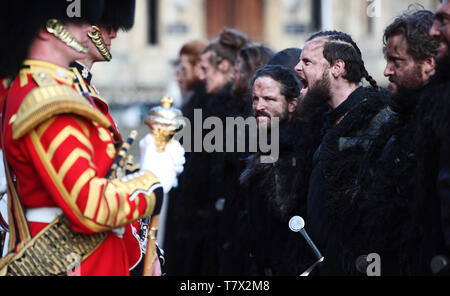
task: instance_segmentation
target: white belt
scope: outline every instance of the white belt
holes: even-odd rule
[[[27,208],[25,211],[25,215],[28,222],[33,222],[48,223],[52,222],[55,218],[63,213],[63,212],[60,208],[56,207],[42,207],[40,208]]]
[[[60,216],[63,212],[60,208],[56,207],[42,207],[40,208],[27,208],[25,211],[25,215],[28,222],[30,222],[51,223],[56,217]],[[119,238],[123,238],[123,235],[125,231],[125,227],[120,227],[118,228],[112,229],[112,232],[118,236]]]

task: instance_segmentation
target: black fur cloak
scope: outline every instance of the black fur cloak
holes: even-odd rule
[[[321,112],[319,112],[312,123],[307,123],[296,121],[280,124],[279,159],[274,163],[261,163],[261,153],[257,153],[247,157],[246,166],[240,177],[242,189],[241,193],[246,194],[240,198],[245,201],[245,211],[246,215],[242,215],[241,242],[245,242],[245,246],[241,247],[241,251],[246,253],[247,267],[247,273],[253,275],[298,276],[314,262],[313,254],[300,234],[292,232],[288,225],[290,218],[295,215],[306,217],[306,196],[311,165],[312,154],[320,141]]]
[[[236,196],[242,154],[235,152],[225,152],[225,147],[223,152],[192,152],[187,154],[183,173],[179,177],[179,187],[171,192],[165,243],[168,275],[209,276],[220,275],[221,263],[227,247],[227,238],[234,229],[228,225],[228,220],[233,221],[234,212],[228,209],[232,199]],[[204,119],[211,116],[218,117],[225,123],[225,117],[248,116],[250,109],[249,101],[234,99],[231,94],[231,84],[226,84],[216,95],[206,94],[203,86],[193,99],[192,108],[202,108],[202,125]],[[210,131],[205,129],[202,133],[202,138]],[[186,112],[187,117],[193,117],[193,112]]]
[[[450,124],[450,67],[446,65],[440,65],[436,74],[423,92],[419,104],[419,127],[417,133],[417,153],[418,161],[417,180],[415,188],[415,201],[412,214],[414,222],[410,230],[410,234],[414,242],[411,246],[416,254],[413,264],[413,274],[426,275],[432,274],[431,263],[433,257],[440,255],[450,258],[450,162],[449,158]],[[446,269],[440,271],[439,274],[450,274],[450,269],[448,265]]]
[[[324,265],[319,274],[328,275],[346,275],[355,273],[355,244],[361,236],[357,237],[353,226],[357,220],[355,210],[359,196],[363,195],[364,187],[363,181],[369,184],[373,182],[373,173],[367,170],[373,167],[391,133],[390,131],[396,120],[396,113],[390,108],[387,92],[361,87],[349,96],[345,114],[341,121],[334,125],[330,125],[323,138],[318,156],[318,164],[322,171],[325,180],[326,198],[326,206],[330,230],[327,235],[325,245],[321,246],[325,259]],[[365,176],[364,181],[360,176]]]
[[[179,275],[188,276],[201,274],[202,267],[203,262],[202,258],[203,254],[207,248],[205,244],[205,237],[208,233],[209,221],[211,217],[209,199],[210,185],[206,177],[211,165],[209,153],[204,152],[186,152],[185,156],[186,160],[182,174],[178,178],[178,187],[172,189],[169,194],[164,245],[166,263],[162,270],[168,275]],[[211,96],[207,94],[203,82],[196,87],[191,99],[192,105],[183,109],[183,113],[190,121],[192,125],[194,124],[194,110],[195,108],[204,110],[207,103]],[[191,147],[193,150],[193,125],[192,127],[191,141]]]
[[[371,154],[367,155],[357,182],[361,187],[353,201],[352,207],[343,224],[344,234],[343,240],[345,255],[348,259],[347,274],[366,275],[367,263],[357,268],[353,261],[360,256],[375,253],[380,255],[382,266],[380,275],[411,275],[409,268],[410,259],[415,255],[407,250],[406,246],[411,243],[407,234],[407,230],[411,225],[411,218],[410,211],[413,200],[415,180],[414,175],[417,170],[417,162],[415,142],[418,124],[416,107],[422,89],[403,94],[391,103],[392,109],[398,113],[383,129],[383,136],[377,137],[372,144]]]

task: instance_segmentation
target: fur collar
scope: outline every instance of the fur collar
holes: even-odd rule
[[[292,213],[305,206],[306,191],[310,168],[310,158],[311,152],[299,143],[307,139],[302,137],[301,128],[301,124],[296,122],[283,124],[280,128],[280,153],[278,161],[274,163],[261,163],[260,158],[261,154],[259,152],[251,155],[246,159],[246,166],[240,177],[240,182],[244,187],[249,188],[250,198],[263,199],[269,210],[281,221],[288,221]]]

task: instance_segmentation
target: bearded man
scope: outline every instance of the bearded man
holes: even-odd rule
[[[299,64],[295,68],[303,84],[300,112],[302,118],[308,117],[326,103],[330,110],[325,115],[322,142],[314,154],[307,200],[307,218],[306,229],[325,257],[325,261],[319,274],[324,275],[341,275],[349,273],[347,267],[355,259],[346,257],[346,250],[343,241],[349,234],[345,228],[344,223],[360,191],[357,181],[367,155],[372,150],[371,143],[384,134],[395,114],[387,105],[385,94],[380,92],[376,83],[365,69],[360,50],[350,36],[341,32],[318,32],[308,40],[303,48]],[[363,77],[370,82],[371,87],[364,87],[360,85]]]
[[[419,125],[416,144],[418,162],[417,179],[415,190],[416,197],[413,215],[414,221],[410,233],[415,238],[414,245],[416,252],[414,270],[415,274],[425,275],[432,274],[449,275],[450,271],[449,261],[450,255],[450,145],[450,106],[449,102],[450,88],[450,1],[444,0],[435,14],[433,24],[430,30],[430,36],[440,44],[436,58],[437,66],[436,73],[423,91],[418,104],[419,116]]]
[[[428,33],[433,21],[433,12],[423,10],[408,11],[398,17],[384,30],[384,50],[387,63],[384,73],[389,79],[390,83],[388,88],[392,99],[391,106],[398,116],[384,133],[384,137],[379,137],[371,144],[372,148],[368,154],[358,177],[359,194],[354,198],[353,207],[343,227],[350,235],[342,240],[349,260],[348,270],[350,274],[358,274],[367,275],[367,255],[373,253],[379,254],[381,260],[380,275],[411,275],[410,264],[414,258],[414,252],[406,249],[411,242],[406,234],[411,224],[410,208],[414,201],[414,185],[416,181],[414,175],[417,169],[416,148],[414,144],[417,132],[417,123],[416,106],[422,90],[435,72],[435,56],[438,46],[437,42],[430,37]],[[354,265],[350,264],[353,257]]]
[[[309,166],[308,156],[305,152],[305,143],[309,143],[296,117],[297,107],[300,91],[300,84],[293,70],[279,65],[268,65],[258,69],[251,81],[251,86],[253,106],[253,114],[256,119],[260,133],[265,129],[270,133],[279,132],[279,156],[277,160],[271,163],[265,163],[260,159],[266,154],[260,151],[249,156],[246,161],[246,166],[240,177],[241,188],[239,197],[245,204],[246,211],[242,213],[237,229],[241,251],[247,256],[244,257],[246,274],[263,276],[274,275],[300,275],[312,262],[313,258],[305,243],[297,234],[290,231],[288,227],[288,222],[293,215],[305,216],[306,212],[306,184],[308,180]],[[279,120],[279,131],[274,131],[278,126],[272,124],[275,118]]]

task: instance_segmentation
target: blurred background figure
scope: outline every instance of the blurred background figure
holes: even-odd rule
[[[184,44],[179,53],[179,63],[177,73],[177,82],[182,94],[182,109],[183,115],[192,121],[193,117],[193,110],[196,108],[202,108],[206,102],[204,84],[200,79],[202,76],[202,72],[200,64],[201,54],[207,43],[201,40],[194,40]]]
[[[273,55],[267,63],[267,65],[279,65],[292,69],[293,70],[300,60],[301,50],[300,48],[296,48],[292,47],[293,48],[287,48],[280,51]]]
[[[224,153],[209,153],[203,150],[195,151],[188,156],[184,171],[179,180],[179,188],[171,194],[170,221],[166,228],[170,236],[164,245],[167,256],[167,267],[166,271],[168,275],[214,275],[218,274],[217,255],[217,229],[218,225],[217,208],[222,211],[225,198],[217,192],[231,192],[230,188],[223,189],[223,187],[232,184],[228,177],[224,178],[223,174],[225,167]],[[201,53],[201,64],[200,78],[203,83],[206,94],[199,100],[203,103],[194,106],[199,110],[202,121],[209,116],[215,116],[224,120],[229,113],[242,113],[243,105],[237,100],[233,100],[231,93],[231,80],[238,51],[248,43],[248,37],[236,30],[224,29],[218,37],[207,45]],[[209,131],[204,129],[201,140]],[[188,118],[192,116],[189,109],[186,114]],[[192,126],[195,121],[191,119]],[[235,171],[234,166],[230,172]]]
[[[236,60],[234,66],[234,72],[232,78],[233,83],[232,90],[232,94],[234,98],[242,99],[244,100],[249,99],[249,81],[251,77],[255,72],[259,68],[265,65],[269,59],[273,56],[274,52],[271,48],[261,44],[252,44],[243,47],[239,52]]]
[[[204,82],[199,79],[203,75],[200,65],[201,55],[203,50],[206,46],[207,42],[200,40],[193,40],[184,44],[179,51],[177,71],[177,83],[182,94],[182,104],[181,109],[183,116],[187,118],[192,126],[194,122],[194,109],[203,110],[208,100]],[[189,175],[184,173],[180,177],[179,187],[174,189],[170,192],[167,204],[167,209],[163,208],[165,214],[164,233],[160,232],[158,238],[161,242],[162,246],[168,254],[166,268],[168,274],[177,274],[183,270],[183,253],[180,253],[180,243],[184,238],[185,234],[183,225],[180,222],[188,215],[192,215],[192,213],[187,213],[184,208],[185,204],[190,202],[190,196],[184,193],[185,188],[190,186],[186,180]],[[192,152],[186,152],[185,156],[187,167],[201,164],[193,164],[199,156]],[[197,188],[195,194],[206,194],[201,188]],[[193,143],[193,132],[189,143]]]
[[[182,93],[184,98],[188,97],[193,91],[200,80],[201,71],[200,64],[201,53],[207,44],[206,42],[199,40],[194,40],[184,44],[179,53],[179,73],[177,76],[177,81]]]
[[[219,241],[218,245],[219,249],[219,275],[242,275],[246,274],[245,270],[246,254],[242,252],[246,245],[239,234],[244,230],[244,226],[241,222],[246,216],[246,196],[240,193],[241,188],[238,187],[238,175],[245,165],[243,160],[247,155],[249,149],[247,148],[245,153],[227,153],[226,163],[230,166],[224,173],[231,176],[229,184],[235,188],[234,193],[227,196],[220,219]],[[239,51],[235,62],[234,69],[232,89],[233,102],[237,105],[243,106],[243,112],[236,112],[232,116],[241,116],[245,118],[251,115],[251,106],[250,81],[255,72],[266,64],[269,59],[273,56],[274,52],[271,48],[261,44],[248,44]],[[248,144],[249,134],[248,130],[245,130],[246,144]],[[237,183],[231,184],[232,180]],[[230,171],[234,168],[235,171]],[[237,140],[235,137],[235,144]]]
[[[231,29],[224,29],[221,33],[219,38],[211,42],[203,51],[201,58],[201,67],[204,74],[201,79],[205,82],[207,93],[212,94],[217,94],[222,88],[231,83],[234,71],[234,66],[237,56],[238,51],[249,42],[249,38],[237,30]]]

